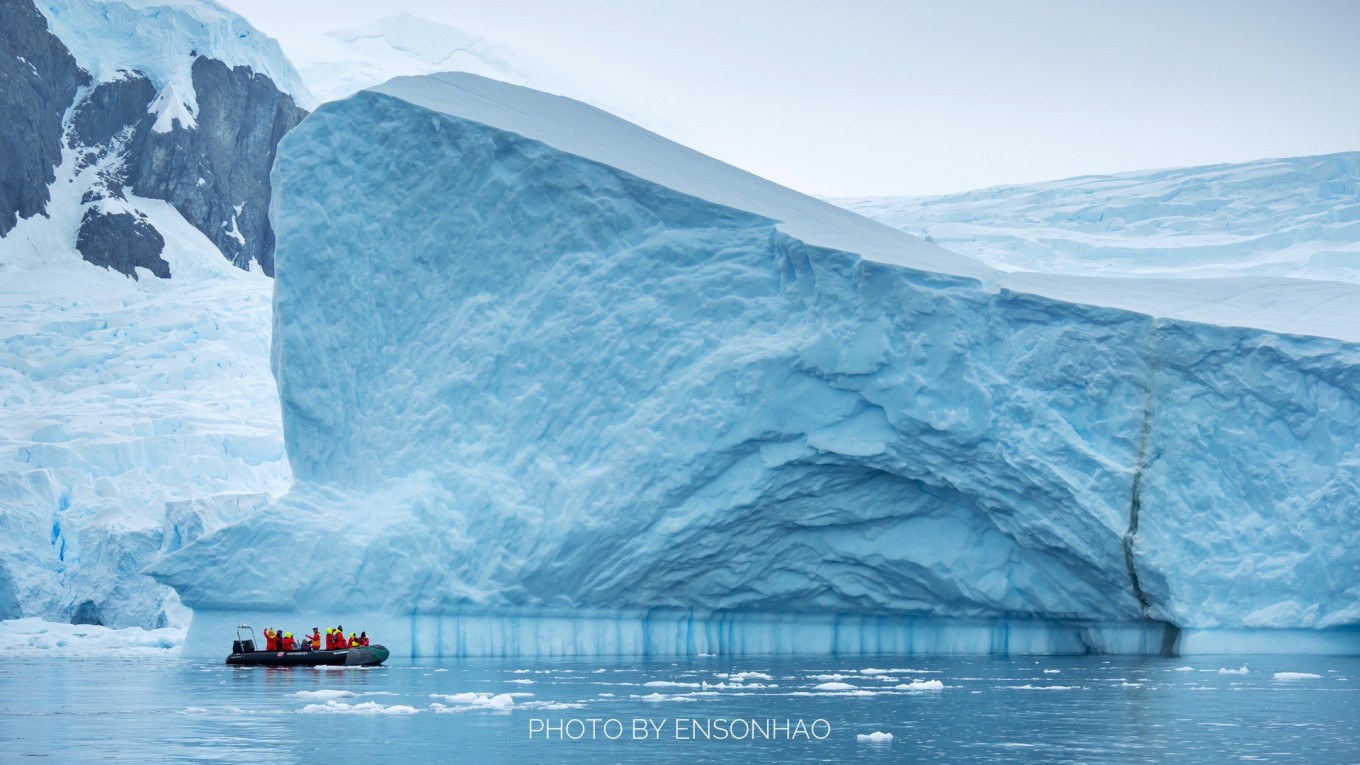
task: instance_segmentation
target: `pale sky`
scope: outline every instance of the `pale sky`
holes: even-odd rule
[[[999,2],[818,2],[811,0],[689,0],[671,3],[612,0],[220,0],[289,48],[305,36],[406,12],[481,34],[511,50],[551,58],[567,78],[585,82],[647,126],[705,153],[806,193],[825,195],[931,194],[1089,174],[1360,150],[1360,1],[1266,2],[1236,0],[1111,2],[1063,0]]]

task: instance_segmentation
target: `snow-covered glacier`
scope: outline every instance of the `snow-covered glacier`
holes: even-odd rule
[[[1009,277],[971,259],[738,171],[580,103],[464,74],[402,79],[318,109],[280,144],[272,216],[278,233],[273,359],[294,486],[279,502],[163,558],[149,569],[196,611],[185,651],[218,656],[233,624],[359,623],[399,654],[482,655],[653,652],[1360,651],[1360,346],[1355,345],[1356,288],[1334,284],[1329,310],[1314,305],[1318,284],[1284,279],[1165,283]]]
[[[843,206],[1003,269],[1072,274],[1165,277],[1277,276],[1360,283],[1360,151],[1328,155],[1262,160],[1245,163],[1096,175],[1039,183],[997,187],[935,197],[870,197],[835,200]]]

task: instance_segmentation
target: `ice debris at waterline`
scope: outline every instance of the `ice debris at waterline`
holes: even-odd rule
[[[1180,292],[1090,290],[1111,304],[1143,306],[1143,313],[1071,303],[1008,289],[990,268],[724,165],[580,103],[464,74],[402,79],[318,109],[282,142],[275,171],[278,241],[274,359],[294,488],[272,508],[205,537],[151,567],[196,613],[185,651],[204,654],[242,612],[341,614],[366,625],[399,655],[623,653],[1175,651],[1221,650],[1220,630],[1275,651],[1356,651],[1360,612],[1360,349],[1323,321],[1306,337],[1172,319],[1191,293],[1218,299],[1242,283],[1180,281]],[[1054,291],[1084,292],[1080,277]]]

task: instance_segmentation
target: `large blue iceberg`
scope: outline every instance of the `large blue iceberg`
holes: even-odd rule
[[[463,74],[402,79],[318,109],[280,144],[272,214],[277,233],[274,360],[295,487],[277,504],[165,557],[150,570],[196,611],[187,651],[217,654],[231,623],[360,622],[399,653],[447,655],[761,651],[908,652],[1360,650],[1360,348],[1336,313],[1360,306],[1354,286],[1275,280],[1160,283],[1011,277],[892,229],[738,171],[580,103]],[[1057,300],[1087,294],[1092,305]]]

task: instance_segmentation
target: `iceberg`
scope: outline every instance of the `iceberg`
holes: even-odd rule
[[[748,174],[577,102],[465,74],[401,78],[318,109],[280,143],[271,213],[278,234],[273,359],[294,486],[279,502],[166,555],[147,571],[195,610],[185,655],[218,655],[229,626],[244,620],[360,623],[399,655],[532,655],[652,653],[1036,653],[1216,651],[1223,633],[1272,650],[1360,651],[1360,455],[1354,423],[1360,418],[1360,290],[1351,285],[1280,279],[1158,282],[1013,275]]]

